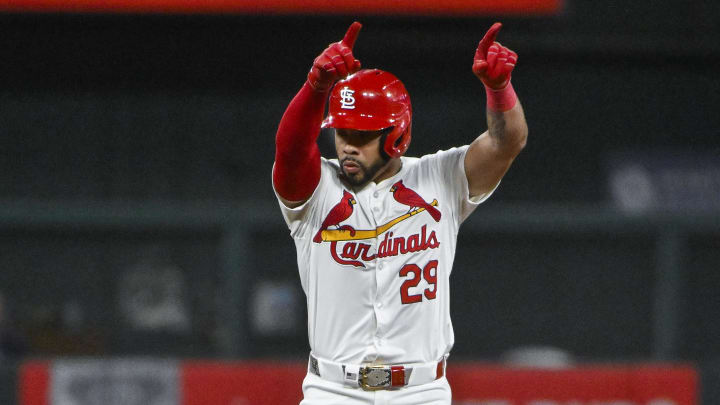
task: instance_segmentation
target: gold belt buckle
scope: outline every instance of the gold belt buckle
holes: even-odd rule
[[[372,391],[385,389],[391,387],[391,371],[389,367],[381,366],[367,366],[360,369],[360,384],[363,390]]]

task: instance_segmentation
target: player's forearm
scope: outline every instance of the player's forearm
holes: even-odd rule
[[[528,129],[523,110],[521,104],[516,100],[513,107],[506,111],[498,111],[494,109],[489,105],[486,110],[486,114],[488,126],[488,135],[495,141],[496,149],[500,154],[510,157],[516,156],[524,147],[527,141]]]
[[[502,23],[494,23],[479,43],[475,55],[473,65],[473,73],[481,80],[485,87],[487,106],[487,114],[488,132],[493,148],[501,157],[512,159],[525,146],[528,132],[523,110],[519,102],[511,81],[511,76],[518,59],[517,53],[495,41],[498,33],[502,27]]]
[[[287,108],[280,122],[276,136],[276,146],[275,163],[273,173],[273,182],[278,193],[281,197],[289,201],[303,201],[310,196],[319,182],[320,176],[320,153],[316,141],[320,132],[321,124],[327,98],[327,91],[316,91],[306,82]]]

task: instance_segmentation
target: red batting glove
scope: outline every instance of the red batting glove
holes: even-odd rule
[[[514,52],[495,41],[497,35],[502,26],[502,23],[495,23],[488,31],[479,43],[475,54],[472,68],[473,72],[483,83],[487,87],[494,90],[505,88],[510,81],[512,71],[517,63],[518,55]]]
[[[358,22],[354,22],[347,31],[344,37],[340,42],[332,43],[315,59],[307,80],[310,86],[316,91],[323,92],[328,90],[337,81],[359,70],[361,65],[359,60],[355,59],[352,54],[352,50],[362,25]]]

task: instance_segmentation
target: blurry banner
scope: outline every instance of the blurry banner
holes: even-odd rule
[[[698,405],[697,373],[693,368],[676,366],[650,366],[584,367],[555,370],[530,369],[484,366],[473,364],[454,364],[450,362],[448,366],[448,378],[453,389],[453,405]],[[236,365],[204,363],[183,366],[183,405],[232,405],[236,404],[261,405],[298,403],[302,397],[301,382],[306,373],[306,365]]]
[[[720,210],[720,160],[715,153],[668,152],[639,152],[617,153],[609,156],[607,160],[608,180],[611,197],[615,205],[620,209],[627,212],[641,212],[653,210],[674,211],[703,210]]]
[[[453,391],[454,404],[471,405],[683,405],[699,405],[697,372],[694,368],[679,366],[628,366],[582,367],[553,370],[494,367],[480,367],[471,364],[455,365],[451,368],[448,364],[448,375]]]
[[[179,405],[178,370],[176,362],[127,359],[119,360],[88,360],[60,360],[53,363],[50,374],[51,382],[50,405]]]
[[[366,15],[370,14],[423,15],[513,14],[522,15],[545,15],[558,13],[562,6],[562,0],[400,0],[393,1],[377,0],[195,0],[0,0],[0,10],[27,12],[93,12],[168,13],[237,13],[260,14],[341,14]]]
[[[49,373],[50,363],[42,361],[30,361],[21,365],[19,370],[18,385],[18,401],[19,405],[49,405],[49,390],[50,378]]]
[[[307,371],[307,363],[251,362],[231,363],[201,362],[185,362],[182,368],[182,405],[271,405],[298,404],[302,398],[302,383]]]
[[[177,368],[170,362],[138,362],[127,360],[80,360],[55,362],[53,366],[42,363],[30,363],[23,366],[20,379],[20,405],[119,405],[261,405],[298,404],[302,398],[301,385],[308,366],[303,362],[232,362],[194,361],[184,362]],[[693,367],[674,365],[645,365],[589,366],[557,369],[515,368],[467,363],[454,363],[448,363],[448,378],[452,387],[454,405],[699,405],[698,373]]]

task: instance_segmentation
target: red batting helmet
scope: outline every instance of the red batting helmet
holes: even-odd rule
[[[409,95],[403,84],[397,77],[390,73],[375,69],[363,69],[336,83],[330,95],[328,111],[328,115],[322,124],[323,128],[334,128],[373,131],[392,128],[385,138],[383,149],[391,158],[397,158],[403,155],[408,149],[411,138],[411,126],[412,110]]]

